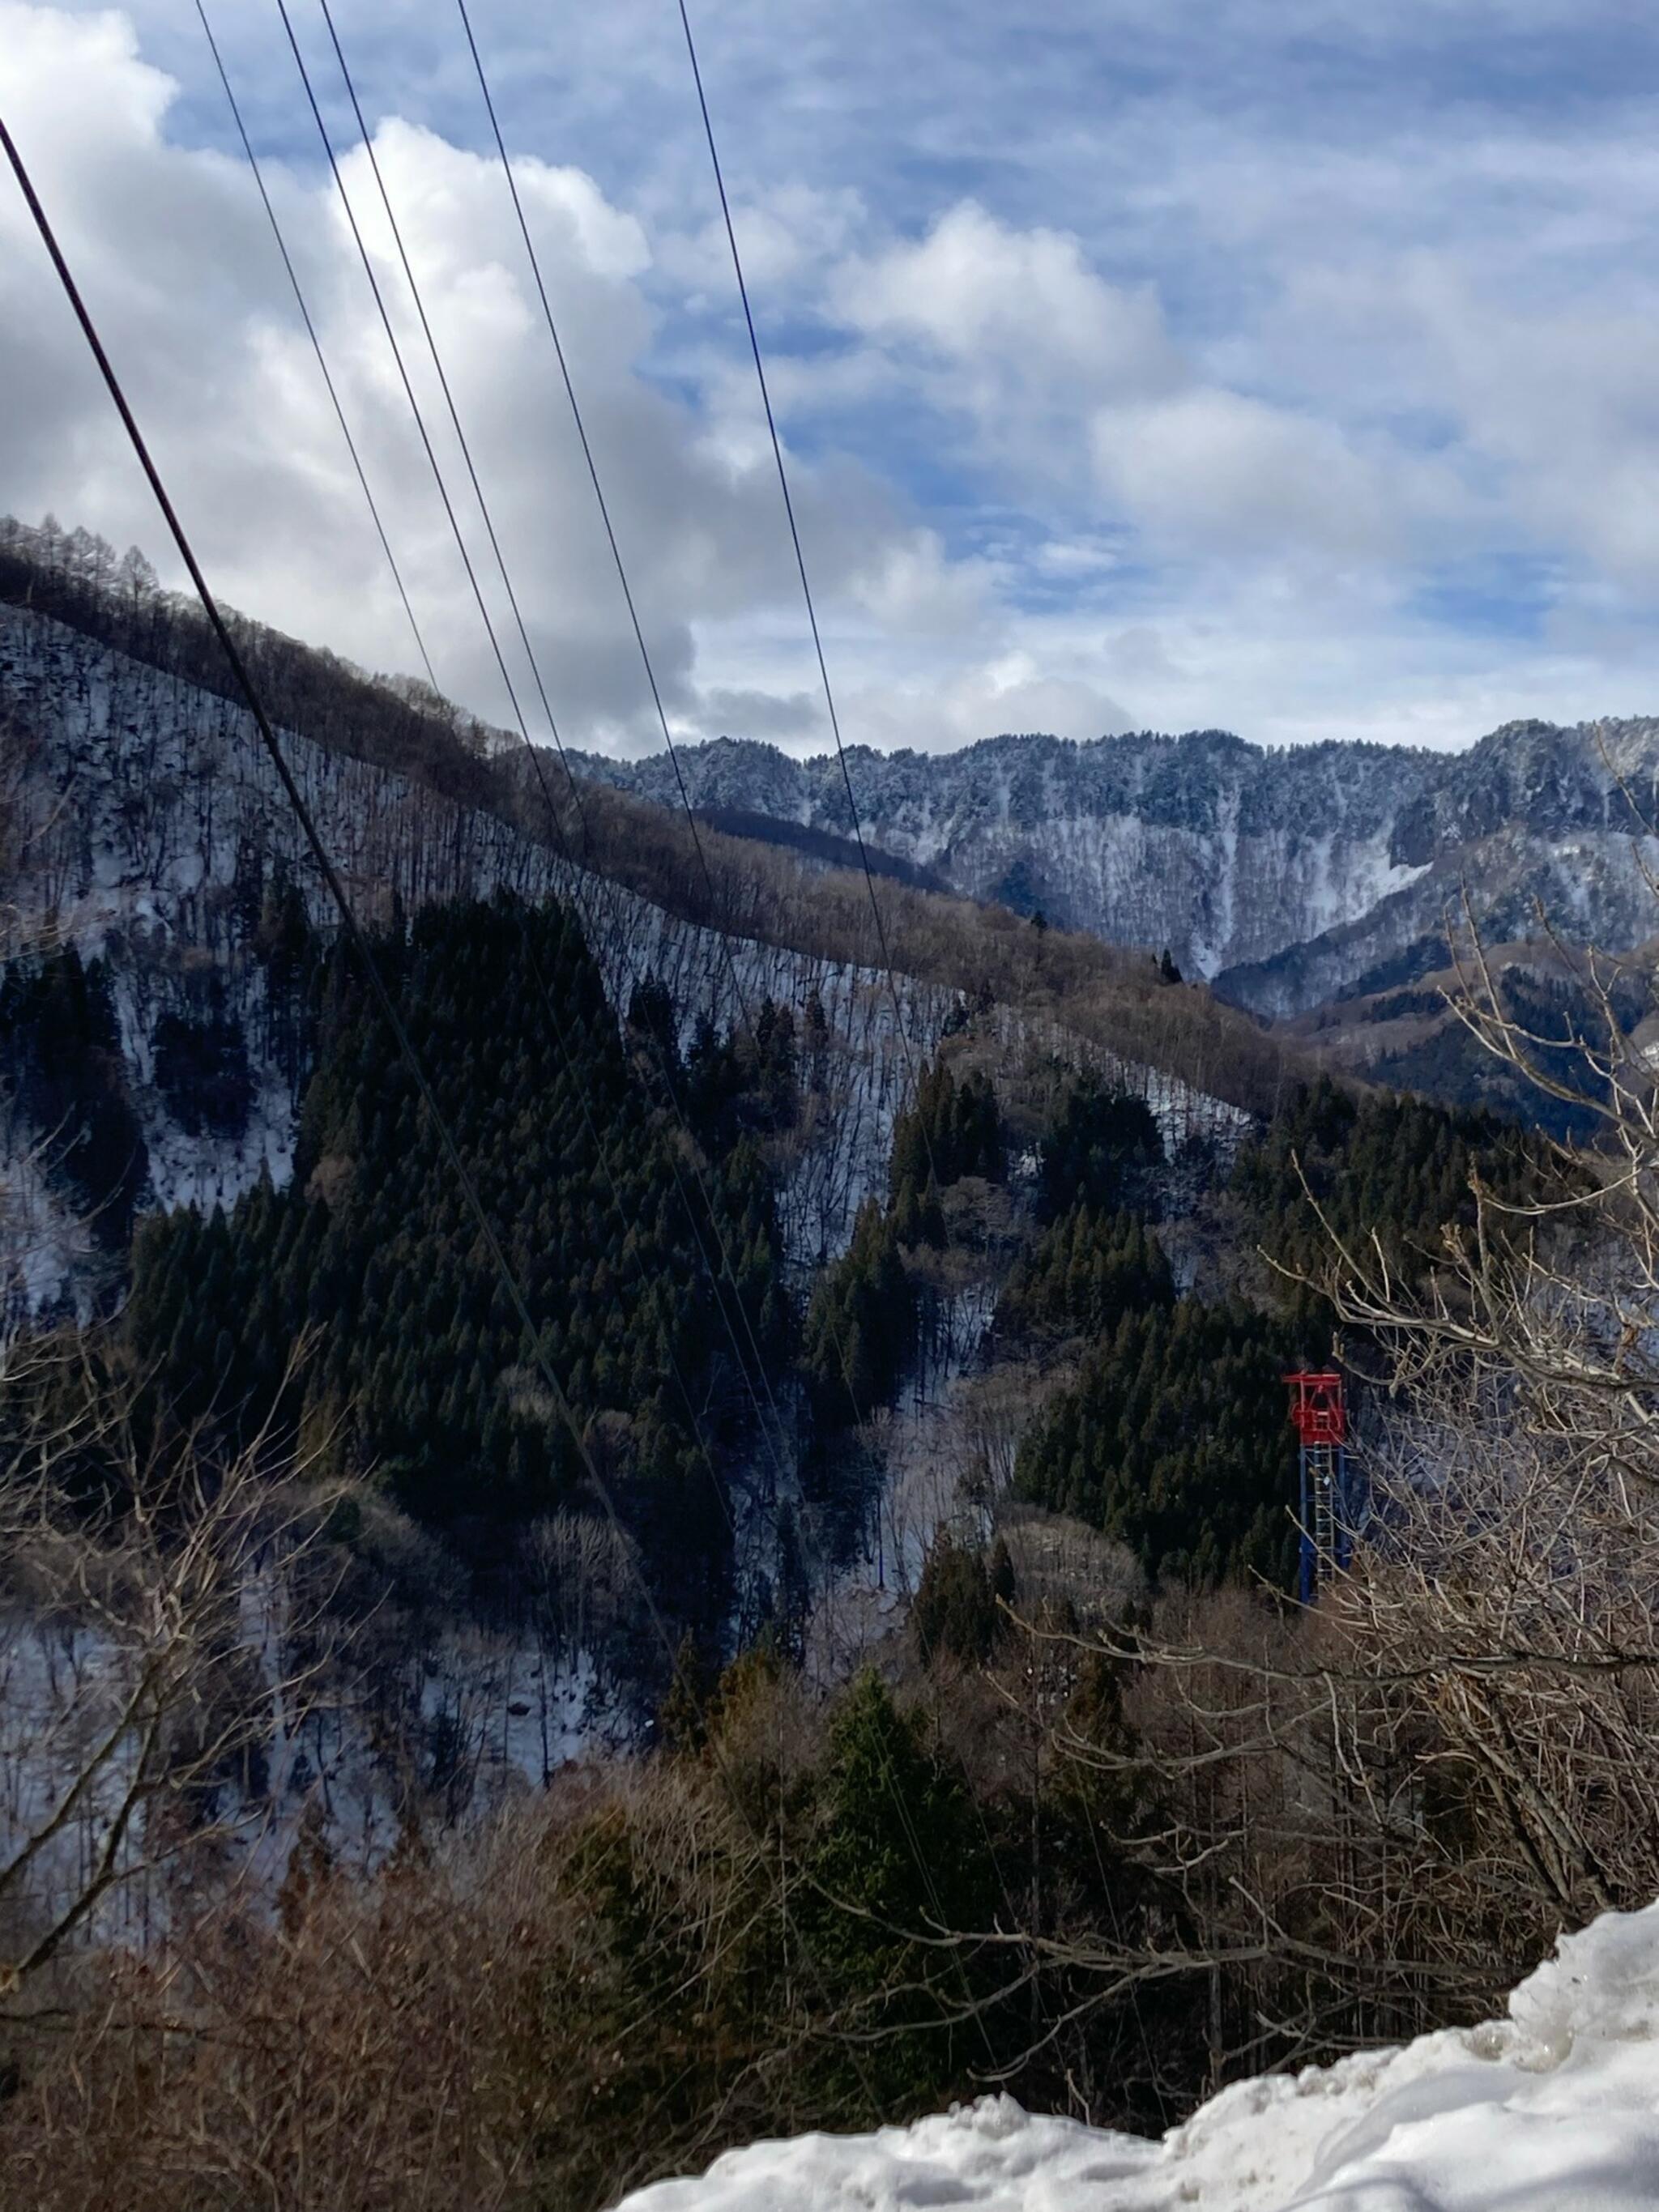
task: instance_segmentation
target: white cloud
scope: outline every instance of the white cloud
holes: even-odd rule
[[[1376,557],[1398,548],[1403,520],[1381,471],[1358,453],[1335,426],[1231,391],[1193,388],[1144,407],[1101,409],[1091,418],[1091,442],[1097,480],[1154,538],[1168,545],[1233,556],[1253,548],[1322,560],[1332,556]]]
[[[956,750],[996,733],[1038,732],[1083,740],[1128,728],[1132,720],[1110,696],[1086,680],[1042,673],[1035,655],[1019,651],[986,662],[970,663],[942,684],[891,684],[854,693],[848,703],[847,734],[884,750],[907,747],[924,750]]]
[[[860,194],[848,187],[823,191],[786,181],[769,192],[765,205],[744,204],[733,209],[734,223],[747,281],[762,295],[775,301],[781,289],[800,280],[813,282],[827,262],[848,251],[869,219]],[[666,232],[660,259],[662,271],[700,296],[725,300],[732,285],[729,241],[717,213],[698,229]]]
[[[1338,0],[1215,9],[1047,0],[1023,17],[970,3],[943,43],[928,14],[854,0],[774,10],[707,0],[703,57],[848,738],[939,745],[1042,721],[1074,736],[1121,724],[1224,724],[1272,740],[1340,734],[1464,739],[1504,715],[1659,704],[1659,411],[1649,366],[1659,333],[1659,137],[1632,55],[1644,25],[1610,0],[1486,0],[1475,15],[1425,0],[1382,11]],[[753,731],[804,750],[824,733],[790,549],[676,26],[579,9],[552,30],[507,0],[478,0],[478,27],[677,732]],[[0,2],[0,94],[212,574],[232,601],[368,663],[409,666],[415,657],[246,173],[231,141],[191,10],[142,0],[127,16]],[[654,741],[647,696],[447,0],[391,0],[345,26],[383,158],[566,735],[630,750]],[[219,9],[219,25],[327,345],[446,684],[499,719],[500,690],[283,49],[264,11]],[[158,524],[15,196],[0,191],[0,507],[58,514],[160,552]],[[360,150],[345,165],[445,460],[452,449]],[[494,605],[505,614],[469,499],[459,496]],[[1528,576],[1537,605],[1504,604],[1509,572]]]
[[[1562,547],[1588,558],[1603,574],[1652,603],[1659,598],[1659,398],[1652,368],[1659,336],[1659,281],[1633,272],[1620,291],[1528,312],[1507,302],[1469,270],[1448,258],[1417,257],[1398,295],[1434,368],[1445,405],[1455,410],[1471,465],[1486,468],[1507,518],[1534,544]]]
[[[1114,394],[1127,398],[1167,388],[1186,374],[1166,332],[1160,307],[1148,287],[1127,290],[1109,285],[1090,266],[1077,238],[1045,227],[1017,229],[969,201],[946,211],[926,238],[848,264],[836,279],[835,299],[846,320],[868,333],[915,342],[985,378],[1006,393]]]
[[[992,615],[990,572],[981,562],[951,562],[933,532],[916,532],[882,549],[878,559],[851,580],[850,599],[886,629],[919,638],[959,639],[971,629],[981,629]]]
[[[1252,545],[1325,561],[1333,554],[1375,558],[1401,550],[1403,532],[1399,462],[1388,471],[1358,452],[1337,424],[1209,381],[1173,340],[1152,289],[1111,286],[1091,267],[1077,239],[1048,228],[1015,230],[969,203],[950,210],[924,239],[843,265],[830,288],[832,304],[866,342],[911,358],[941,405],[969,416],[982,447],[1029,482],[1053,471],[1078,500],[1102,496],[1161,546],[1235,554]]]
[[[246,169],[216,154],[185,150],[165,136],[173,87],[141,61],[121,20],[0,7],[0,94],[208,571],[227,599],[373,665],[412,665],[412,647]],[[495,163],[392,118],[377,126],[375,145],[555,708],[571,742],[632,748],[654,735],[647,687]],[[775,620],[798,603],[769,449],[722,447],[694,398],[673,399],[640,370],[655,330],[644,232],[579,171],[523,160],[518,175],[670,713],[693,733],[731,704],[731,672],[715,659],[722,623]],[[324,173],[275,162],[267,173],[343,399],[445,687],[504,721],[507,703],[338,204]],[[0,421],[0,501],[30,516],[50,506],[116,538],[165,550],[149,501],[20,206],[0,200],[0,296],[9,405]],[[843,463],[795,472],[796,502],[826,605],[847,593],[864,620],[937,630],[960,623],[980,589],[864,471]],[[534,698],[362,148],[342,167],[523,702]],[[803,659],[772,702],[754,702],[755,721],[799,726]]]
[[[886,354],[896,378],[915,380],[945,413],[969,419],[980,451],[1029,480],[1073,477],[1086,453],[1091,405],[1139,401],[1182,386],[1188,374],[1164,326],[1162,311],[1150,288],[1114,288],[1090,266],[1076,238],[1045,227],[1018,228],[999,221],[972,202],[946,210],[924,238],[847,259],[828,288],[830,312],[870,346]]]

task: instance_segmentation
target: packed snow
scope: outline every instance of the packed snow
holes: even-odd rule
[[[1356,2055],[1331,2066],[1229,2087],[1160,2142],[1144,2141],[1063,2118],[1029,2116],[1007,2096],[994,2096],[914,2124],[858,2136],[810,2136],[727,2153],[701,2179],[662,2182],[629,2197],[620,2212],[911,2212],[911,2208],[975,2207],[981,2212],[1650,2212],[1659,2203],[1659,1904],[1636,1913],[1606,1915],[1559,1944],[1556,1956],[1516,1989],[1504,2020],[1425,2036],[1403,2047]]]

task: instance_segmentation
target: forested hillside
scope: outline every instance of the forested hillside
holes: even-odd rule
[[[870,945],[869,890],[860,878],[744,873],[717,837],[591,792],[538,818],[519,757],[416,688],[366,678],[246,623],[239,632],[291,736],[297,769],[374,923],[379,955],[529,1307],[533,1337],[493,1281],[436,1130],[418,1106],[226,690],[198,618],[94,538],[11,528],[3,556],[20,888],[1,1012],[13,1045],[14,1312],[118,1313],[125,1352],[177,1418],[206,1422],[229,1450],[276,1425],[325,1443],[319,1464],[376,1492],[440,1546],[492,1620],[510,1623],[537,1583],[536,1532],[612,1494],[656,1598],[713,1660],[771,1621],[791,1649],[872,1541],[883,1579],[890,1510],[902,1587],[957,1504],[908,1500],[906,1455],[1005,1370],[1029,1378],[1018,1433],[989,1454],[1016,1495],[1123,1542],[1152,1577],[1290,1580],[1293,1469],[1277,1377],[1292,1359],[1329,1357],[1329,1314],[1252,1258],[1264,1243],[1303,1268],[1321,1231],[1299,1182],[1337,1197],[1334,1226],[1432,1237],[1498,1127],[1286,1086],[1283,1057],[1164,962],[1134,963],[1016,915],[884,884],[891,972],[835,957]],[[636,1607],[606,1613],[624,1678],[660,1680]]]
[[[0,2212],[1657,2212],[1659,2129],[1659,530],[1652,106],[1659,16],[1611,1],[1110,9],[904,4],[179,8],[0,0]]]
[[[0,2175],[76,2175],[96,2200],[99,2159],[173,2172],[188,2109],[249,2174],[259,2141],[310,2142],[305,2084],[320,2066],[348,2087],[316,2152],[348,2206],[374,2104],[448,2205],[487,2197],[582,2211],[746,2135],[910,2117],[993,2081],[1119,2125],[1160,2126],[1231,2075],[1478,2013],[1565,1895],[1614,1895],[1601,1861],[1551,1859],[1553,1814],[1481,1779],[1486,1723],[1413,1684],[1413,1518],[1478,1485],[1478,1448],[1432,1442],[1443,1400],[1401,1420],[1387,1314],[1353,1278],[1368,1255],[1390,1288],[1460,1318],[1531,1255],[1534,1205],[1592,1203],[1599,1176],[1502,1117],[1332,1079],[1150,955],[1115,952],[1034,918],[721,839],[632,799],[544,807],[522,760],[421,694],[333,667],[246,625],[301,788],[350,885],[396,1026],[336,921],[243,714],[204,674],[200,629],[135,563],[34,534],[11,543],[0,635],[10,848],[3,971],[7,1362],[0,1400],[0,1956],[71,2024],[59,2042],[0,2006]],[[1298,1607],[1297,1464],[1282,1376],[1342,1359],[1374,1566]],[[397,2064],[338,2061],[362,2008],[414,2025]],[[145,1980],[162,1959],[188,1979],[192,2041],[154,2028]],[[173,2092],[138,2101],[93,2021],[111,2020]],[[229,2020],[252,2024],[257,2087],[214,2070]],[[1597,1768],[1594,1818],[1626,1833],[1629,1796]],[[1459,1480],[1389,1493],[1390,1468],[1433,1462]],[[1502,1528],[1480,1510],[1416,1554]],[[1328,1653],[1352,1638],[1334,1728]]]
[[[815,993],[823,1012],[819,1100],[779,1201],[787,1244],[812,1255],[844,1244],[862,1194],[884,1178],[892,1117],[936,1038],[971,1008],[1019,1051],[1036,1040],[1139,1091],[1181,1127],[1205,1128],[1270,1103],[1285,1073],[1283,1051],[1202,992],[1164,984],[1151,964],[987,908],[884,883],[878,933],[863,877],[796,866],[658,809],[567,784],[556,762],[535,776],[524,758],[403,686],[374,683],[252,624],[238,634],[291,728],[284,740],[301,788],[365,915],[386,923],[436,900],[487,896],[496,886],[571,901],[618,1011],[653,976],[670,991],[684,1020],[744,1026],[769,997],[802,1023]],[[331,928],[327,897],[244,713],[198,678],[208,657],[199,616],[156,589],[141,559],[118,563],[106,547],[12,527],[4,568],[11,606],[0,606],[0,746],[11,804],[5,827],[16,895],[3,921],[8,947],[25,962],[69,944],[86,967],[100,963],[127,1089],[155,1197],[232,1204],[264,1170],[286,1175],[305,1066],[284,1027],[282,933],[295,919]],[[56,1185],[18,1168],[30,1215],[29,1296],[96,1292],[100,1238]],[[223,1109],[212,1127],[185,1126],[167,1072],[193,1065],[194,1041],[228,1057]],[[14,1119],[7,1154],[20,1163],[51,1131],[34,1111]]]
[[[759,1130],[795,1113],[793,1065],[784,1091],[711,1035],[677,1076],[688,1092],[702,1159],[686,1159],[672,1125],[632,1069],[595,967],[567,909],[493,905],[433,908],[376,951],[539,1333],[530,1340],[459,1197],[449,1159],[350,958],[333,954],[319,980],[320,1035],[291,1176],[279,1192],[265,1178],[227,1215],[182,1210],[145,1223],[122,1323],[134,1357],[180,1416],[223,1419],[239,1442],[274,1421],[329,1436],[340,1468],[368,1472],[405,1513],[442,1535],[475,1576],[512,1581],[531,1531],[582,1494],[585,1455],[597,1454],[655,1586],[676,1614],[713,1633],[729,1588],[730,1467],[756,1439],[752,1409],[787,1355],[791,1329],[771,1185],[744,1120]],[[562,1390],[572,1422],[554,1414],[548,1377]],[[699,1263],[717,1255],[712,1287]]]

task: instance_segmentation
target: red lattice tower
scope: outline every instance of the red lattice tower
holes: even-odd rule
[[[1343,1378],[1338,1371],[1306,1370],[1288,1373],[1283,1378],[1291,1391],[1291,1418],[1298,1437],[1301,1493],[1300,1596],[1304,1604],[1311,1602],[1322,1577],[1346,1564],[1351,1539],[1346,1507],[1346,1447],[1348,1425]]]

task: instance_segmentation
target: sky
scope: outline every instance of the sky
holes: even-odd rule
[[[1659,14],[1613,0],[693,0],[696,30],[847,742],[945,750],[1006,731],[1224,727],[1270,746],[1334,738],[1456,747],[1508,719],[1659,713]],[[828,726],[675,0],[470,7],[675,738],[732,734],[817,751]],[[191,3],[149,0],[123,12],[0,3],[0,100],[216,590],[231,604],[377,671],[416,670],[418,658]],[[661,738],[453,0],[336,0],[334,15],[562,738],[624,755]],[[493,721],[514,719],[271,0],[207,3],[441,686]],[[0,512],[86,525],[180,580],[159,520],[10,179],[0,175]],[[546,731],[315,0],[290,9],[532,737]]]

